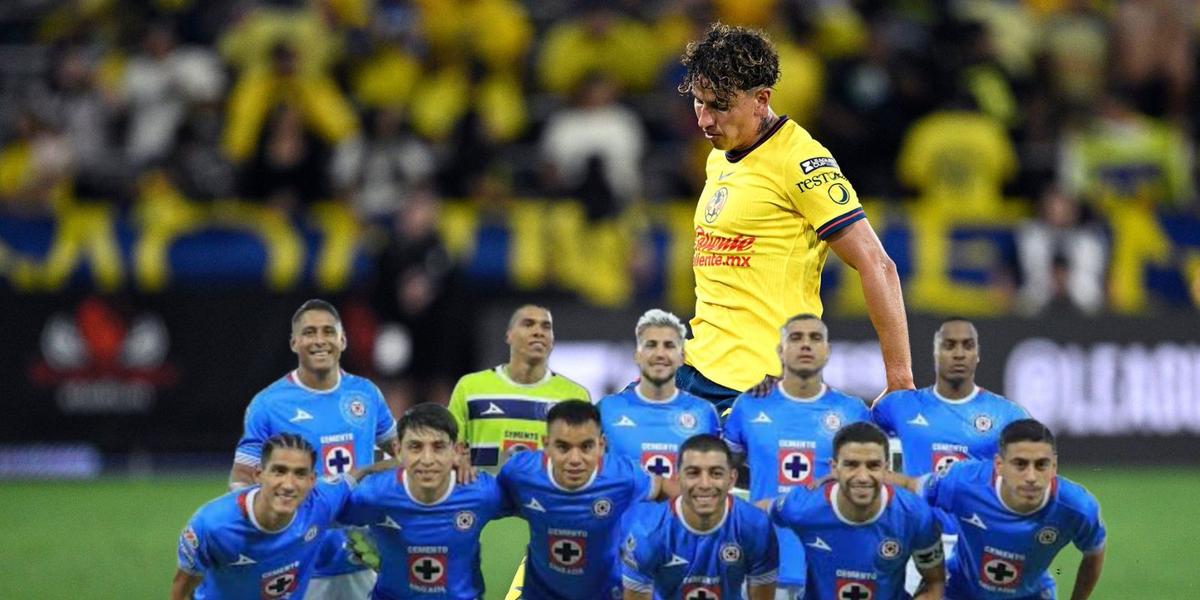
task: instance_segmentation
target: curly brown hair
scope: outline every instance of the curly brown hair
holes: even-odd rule
[[[699,88],[712,90],[719,99],[725,100],[738,92],[765,86],[774,86],[780,76],[778,55],[774,46],[763,31],[743,27],[726,25],[718,22],[711,25],[703,40],[690,42],[680,61],[686,70],[683,80],[678,87],[679,93],[688,94]]]

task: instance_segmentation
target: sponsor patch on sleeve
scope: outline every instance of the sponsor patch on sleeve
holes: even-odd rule
[[[841,170],[835,159],[831,157],[815,157],[800,162],[799,164],[804,174],[809,174],[816,170],[828,167]]]

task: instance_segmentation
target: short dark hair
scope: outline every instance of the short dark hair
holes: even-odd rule
[[[848,443],[874,443],[883,446],[885,460],[888,456],[889,448],[887,435],[878,426],[866,421],[859,421],[845,426],[838,430],[833,439],[833,456],[836,461],[841,447]]]
[[[263,442],[261,453],[261,457],[260,464],[264,466],[268,463],[271,455],[276,449],[294,449],[306,452],[310,458],[310,466],[315,469],[317,459],[315,450],[311,444],[302,437],[294,433],[280,433],[272,436]]]
[[[773,87],[780,76],[778,53],[766,34],[760,30],[727,25],[718,22],[711,25],[703,40],[690,42],[680,61],[685,68],[684,78],[677,88],[681,94],[693,93],[697,88],[709,88],[720,100],[726,100],[737,92],[750,90],[759,87]]]
[[[402,440],[407,430],[426,429],[446,433],[452,443],[457,441],[458,431],[457,423],[448,409],[440,404],[427,402],[415,406],[405,412],[397,423],[397,439]]]
[[[528,303],[520,306],[513,310],[508,321],[506,331],[512,330],[517,322],[519,313],[528,308],[532,308],[542,310],[546,312],[551,317],[551,321],[553,321],[553,316],[549,308],[536,304]]]
[[[1053,434],[1048,427],[1036,419],[1027,418],[1015,421],[1004,427],[1000,435],[999,452],[1003,453],[1009,444],[1024,442],[1037,442],[1048,443],[1054,452],[1057,452],[1056,442]]]
[[[788,318],[781,327],[781,333],[786,331],[787,328],[793,323],[801,321],[814,320],[822,324],[827,330],[828,326],[818,315],[811,313],[799,313]]]
[[[718,437],[714,435],[705,433],[695,435],[687,439],[679,448],[677,457],[677,461],[681,469],[684,455],[687,451],[699,452],[718,452],[724,455],[726,458],[728,466],[732,467],[734,463],[732,452],[726,443]]]
[[[549,410],[546,417],[547,427],[556,421],[560,421],[571,426],[580,426],[592,421],[601,428],[601,417],[598,408],[590,402],[577,399],[557,401]]]
[[[294,313],[291,319],[291,326],[298,324],[304,313],[314,310],[320,310],[328,313],[333,316],[336,322],[340,325],[342,321],[339,313],[333,304],[321,299],[309,299],[302,304]]]

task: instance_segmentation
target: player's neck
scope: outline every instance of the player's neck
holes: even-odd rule
[[[294,513],[278,513],[270,509],[268,499],[265,495],[265,491],[261,486],[255,496],[252,508],[254,519],[257,525],[262,529],[269,532],[277,532],[287,527],[296,514]]]
[[[517,357],[513,357],[506,366],[505,369],[509,378],[516,383],[524,385],[531,385],[539,382],[545,377],[548,370],[547,363],[543,361],[530,362],[524,361]]]
[[[823,391],[823,379],[820,372],[807,376],[802,376],[785,369],[783,378],[781,384],[784,392],[790,397],[808,400],[813,399]]]
[[[427,488],[419,486],[414,486],[410,488],[410,492],[413,498],[419,502],[428,505],[436,503],[440,500],[445,497],[451,485],[452,478],[455,477],[455,472],[451,470],[445,480],[433,487]]]
[[[935,387],[937,394],[944,398],[951,400],[960,400],[965,398],[975,391],[976,386],[973,378],[965,378],[957,382],[939,378]]]
[[[754,137],[746,143],[732,150],[732,152],[741,152],[756,145],[772,132],[775,126],[779,121],[781,117],[775,114],[773,110],[768,107],[767,115],[760,120],[757,126]]]
[[[865,507],[860,507],[852,502],[840,492],[836,496],[836,500],[839,513],[847,520],[857,523],[865,523],[872,520],[879,514],[883,500],[882,490],[871,503]]]
[[[686,501],[680,501],[680,507],[682,516],[688,527],[697,532],[708,532],[716,528],[722,521],[728,508],[728,502],[720,502],[718,510],[709,515],[700,515],[694,512]]]
[[[308,370],[301,366],[296,370],[296,374],[299,381],[304,387],[320,391],[327,391],[336,387],[340,382],[340,371],[339,367],[335,367],[326,371],[321,372]]]
[[[672,399],[677,394],[677,389],[673,378],[671,378],[661,384],[655,384],[643,376],[637,386],[637,391],[640,396],[647,400],[660,402]]]

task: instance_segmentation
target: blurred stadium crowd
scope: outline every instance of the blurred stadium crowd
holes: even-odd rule
[[[897,239],[910,241],[905,285],[911,311],[1036,315],[1052,310],[1139,313],[1200,302],[1200,238],[1195,224],[1198,7],[1187,0],[963,0],[943,2],[846,0],[166,0],[14,0],[0,9],[0,213],[11,219],[49,218],[71,206],[102,203],[136,214],[150,203],[210,203],[232,198],[294,216],[330,202],[350,208],[360,222],[375,224],[377,310],[411,317],[438,303],[455,283],[456,258],[479,218],[509,219],[515,287],[541,285],[546,267],[521,262],[533,252],[574,265],[557,280],[596,305],[625,306],[654,274],[638,248],[654,244],[644,225],[664,213],[682,239],[683,278],[690,274],[690,214],[703,184],[707,143],[697,133],[690,101],[677,93],[679,53],[714,20],[764,28],[779,47],[783,76],[771,102],[828,146],[858,190],[892,254]],[[546,221],[616,262],[595,262],[562,245],[528,249]],[[964,227],[1000,232],[1001,243],[953,245]],[[946,274],[973,265],[984,272],[967,288]],[[680,284],[671,305],[690,305],[690,286]],[[832,305],[854,312],[851,292]]]

